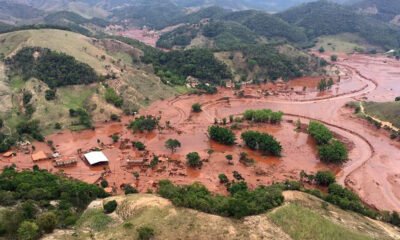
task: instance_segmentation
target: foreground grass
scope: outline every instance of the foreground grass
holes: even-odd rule
[[[372,102],[368,102],[364,104],[366,114],[373,116],[380,119],[380,120],[385,121],[392,123],[394,127],[400,128],[400,102],[392,102],[380,103]]]
[[[358,233],[332,222],[320,215],[307,208],[305,208],[297,204],[290,204],[270,213],[270,220],[277,225],[295,240],[318,240],[322,239],[327,240],[367,240],[372,238],[362,234]]]

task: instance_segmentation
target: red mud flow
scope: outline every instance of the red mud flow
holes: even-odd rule
[[[161,117],[160,123],[163,127],[168,120],[172,127],[146,134],[132,133],[126,126],[132,118],[124,117],[121,123],[99,123],[94,131],[90,130],[79,132],[64,131],[60,133],[48,136],[46,140],[52,140],[62,158],[78,158],[78,163],[74,167],[54,168],[51,160],[38,161],[38,165],[53,172],[62,172],[70,176],[93,184],[103,175],[111,185],[120,193],[119,186],[127,183],[135,186],[141,191],[154,188],[156,182],[161,179],[169,179],[178,184],[185,184],[199,181],[215,192],[225,193],[224,187],[219,184],[218,174],[224,173],[232,180],[232,171],[237,171],[244,177],[251,187],[289,179],[298,179],[300,170],[311,172],[329,169],[337,173],[339,182],[350,187],[359,194],[365,202],[380,209],[400,210],[400,147],[398,142],[391,141],[383,131],[378,131],[352,115],[350,110],[343,108],[345,103],[357,99],[367,99],[383,101],[400,94],[400,86],[396,77],[398,72],[400,77],[399,62],[383,57],[374,57],[359,55],[341,56],[338,63],[341,78],[331,91],[321,96],[315,88],[320,78],[302,78],[281,86],[269,84],[244,87],[244,97],[238,97],[232,89],[220,89],[218,94],[210,96],[187,95],[156,102],[141,111],[142,115],[150,114]],[[249,125],[244,123],[242,130],[234,130],[239,138],[240,132],[250,129],[266,132],[275,136],[281,143],[284,149],[281,158],[266,157],[244,147],[240,138],[235,146],[229,147],[220,145],[209,140],[206,134],[208,127],[213,124],[215,118],[219,119],[243,113],[246,109],[264,109],[281,110],[286,114],[281,125]],[[298,118],[303,124],[314,119],[322,121],[351,147],[348,162],[340,167],[323,164],[318,160],[315,143],[306,133],[296,132],[294,123]],[[128,165],[126,159],[143,159],[142,154],[131,147],[130,141],[142,141],[147,147],[150,159],[153,154],[163,156],[156,168],[151,169]],[[107,165],[92,167],[79,157],[78,150],[87,151],[100,146],[111,162]],[[16,157],[7,158],[1,157],[0,167],[15,163],[19,169],[30,168],[34,165],[29,154],[18,152]],[[185,162],[186,153],[198,151],[204,161],[202,169],[187,169]],[[170,138],[178,139],[183,145],[173,156],[164,146],[165,141]],[[245,152],[256,161],[253,166],[246,166],[239,162],[240,152]],[[203,111],[199,113],[191,113],[191,105],[198,102],[202,104]],[[37,151],[51,152],[45,143],[34,143]],[[113,143],[110,137],[113,133],[120,135],[121,142]],[[234,155],[233,165],[228,164],[225,156],[229,154]],[[139,180],[134,179],[133,172],[139,172]],[[269,91],[275,94],[264,94]],[[211,148],[214,152],[209,154]]]

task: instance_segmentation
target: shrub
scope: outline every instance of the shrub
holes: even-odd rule
[[[400,96],[399,96],[395,98],[395,101],[400,101]]]
[[[315,176],[315,180],[318,185],[323,186],[328,186],[336,181],[335,175],[330,171],[318,171]]]
[[[153,168],[157,166],[159,162],[159,157],[158,156],[154,156],[150,163],[150,168]]]
[[[51,233],[56,228],[57,224],[57,216],[55,213],[51,212],[46,212],[48,213],[44,213],[39,216],[36,221],[40,229],[46,233]]]
[[[105,98],[106,102],[112,104],[116,107],[121,108],[123,104],[123,99],[116,93],[114,89],[108,87],[107,89],[106,87]]]
[[[55,99],[56,99],[56,90],[50,89],[49,89],[45,91],[45,98],[47,101],[51,101]]]
[[[219,176],[218,177],[221,184],[225,184],[229,182],[229,181],[228,177],[224,174],[219,174]]]
[[[135,194],[138,193],[138,190],[130,185],[129,184],[125,184],[123,188],[125,195],[131,194]]]
[[[186,157],[188,166],[192,167],[193,168],[200,167],[202,164],[199,154],[197,152],[193,152],[186,155]]]
[[[113,201],[110,201],[103,205],[104,212],[107,214],[114,212],[118,205],[116,201],[115,200],[111,200]]]
[[[134,146],[137,150],[141,151],[144,151],[146,148],[145,144],[139,141],[134,141],[136,142],[132,142],[133,148]]]
[[[235,144],[236,138],[235,134],[230,130],[230,129],[217,126],[214,125],[214,126],[209,127],[208,131],[209,137],[213,140],[222,144],[228,145],[232,145]]]
[[[103,179],[100,184],[102,188],[107,188],[109,185],[107,180]]]
[[[348,151],[345,145],[339,141],[334,139],[331,143],[318,147],[319,154],[321,161],[329,163],[341,163],[345,162],[348,158]]]
[[[192,105],[192,110],[193,112],[198,113],[202,111],[201,105],[198,103],[196,103]]]
[[[338,58],[338,56],[336,55],[331,55],[330,59],[331,59],[332,62],[336,62]]]
[[[155,234],[155,233],[154,229],[150,227],[145,226],[137,229],[138,235],[138,240],[150,240],[154,238]]]
[[[120,119],[120,117],[116,114],[111,114],[110,116],[110,120],[113,121],[119,121]]]
[[[33,240],[38,239],[38,238],[40,235],[39,228],[36,223],[28,221],[23,221],[25,222],[22,222],[18,229],[18,239],[21,240]]]

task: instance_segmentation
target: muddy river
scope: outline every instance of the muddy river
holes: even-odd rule
[[[328,169],[336,172],[340,183],[346,185],[358,193],[365,202],[380,209],[400,211],[400,143],[390,140],[384,130],[377,130],[353,115],[351,110],[344,107],[347,102],[356,100],[393,101],[395,96],[400,96],[400,62],[385,57],[358,55],[344,55],[339,58],[337,69],[340,73],[332,89],[323,95],[316,90],[319,78],[304,78],[295,80],[288,85],[284,94],[268,96],[262,93],[276,90],[277,86],[269,84],[244,87],[244,97],[240,97],[231,89],[220,89],[218,94],[211,96],[186,95],[157,102],[139,112],[143,115],[150,114],[160,117],[160,122],[165,128],[146,134],[132,133],[126,126],[134,117],[124,117],[121,122],[105,123],[98,123],[95,130],[76,132],[65,131],[48,136],[63,159],[77,158],[79,163],[71,167],[55,168],[51,159],[37,162],[40,167],[95,184],[103,176],[118,193],[122,184],[132,184],[141,191],[154,190],[155,184],[159,179],[169,179],[178,184],[201,182],[214,192],[225,193],[224,187],[219,184],[218,174],[225,173],[231,180],[233,171],[239,172],[246,180],[251,187],[289,179],[298,179],[300,170],[311,172]],[[237,144],[231,147],[223,146],[209,140],[206,134],[208,128],[217,119],[227,118],[231,115],[238,115],[249,109],[262,109],[265,108],[283,111],[285,115],[281,125],[255,124],[243,124],[242,129],[234,131],[238,137]],[[295,131],[297,119],[306,124],[311,120],[321,120],[346,143],[350,149],[348,162],[341,166],[332,166],[321,163],[318,159],[315,143],[306,133]],[[240,133],[249,129],[256,130],[272,134],[280,141],[283,147],[282,157],[276,158],[263,156],[244,147],[239,137]],[[79,157],[78,148],[84,152],[97,147],[101,148],[110,161],[108,165],[91,167]],[[18,152],[16,156],[9,158],[1,157],[0,167],[15,163],[19,169],[30,168],[34,165],[29,154]],[[128,165],[127,159],[151,159],[153,155],[162,156],[158,165],[153,169]],[[202,169],[188,169],[185,164],[186,153],[197,151],[204,161]],[[173,155],[164,145],[165,141],[170,138],[178,139],[183,146]],[[147,156],[131,147],[130,141],[142,141],[147,147],[148,152]],[[254,161],[254,165],[246,166],[238,161],[240,152],[246,152]],[[52,152],[46,143],[34,143],[36,151]],[[203,111],[199,113],[191,113],[191,105],[198,102],[202,104]],[[110,136],[117,133],[120,137],[120,142],[113,143]],[[233,155],[233,164],[229,164],[225,156],[229,154]],[[135,179],[133,172],[139,172],[139,178]],[[165,127],[168,120],[170,127]]]

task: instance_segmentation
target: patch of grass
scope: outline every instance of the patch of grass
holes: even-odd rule
[[[95,87],[87,86],[80,86],[78,87],[69,87],[59,88],[58,91],[58,95],[63,106],[69,109],[72,108],[76,109],[77,108],[82,108],[85,101],[95,93]]]
[[[301,240],[305,239],[312,240],[317,240],[321,239],[328,240],[340,240],[344,239],[349,240],[367,240],[372,238],[357,232],[351,230],[343,226],[334,223],[325,218],[321,215],[316,213],[311,210],[293,203],[276,210],[269,214],[270,219],[284,231],[295,240]]]
[[[367,46],[366,41],[356,35],[348,33],[344,33],[346,34],[342,34],[331,36],[324,36],[319,38],[316,46],[316,50],[322,47],[326,50],[324,51],[333,52],[340,52],[349,53],[354,52],[355,48],[361,49],[365,49]]]
[[[400,102],[392,102],[380,103],[372,102],[368,102],[364,104],[366,114],[373,116],[380,119],[380,120],[385,121],[392,123],[395,127],[400,128]]]
[[[23,88],[24,88],[26,82],[19,76],[13,76],[10,80],[10,87],[12,91],[18,91],[22,89]]]
[[[112,222],[112,218],[111,217],[106,215],[102,210],[103,209],[89,209],[84,213],[78,221],[76,225],[79,227],[88,227],[96,231],[106,230],[104,229]]]

